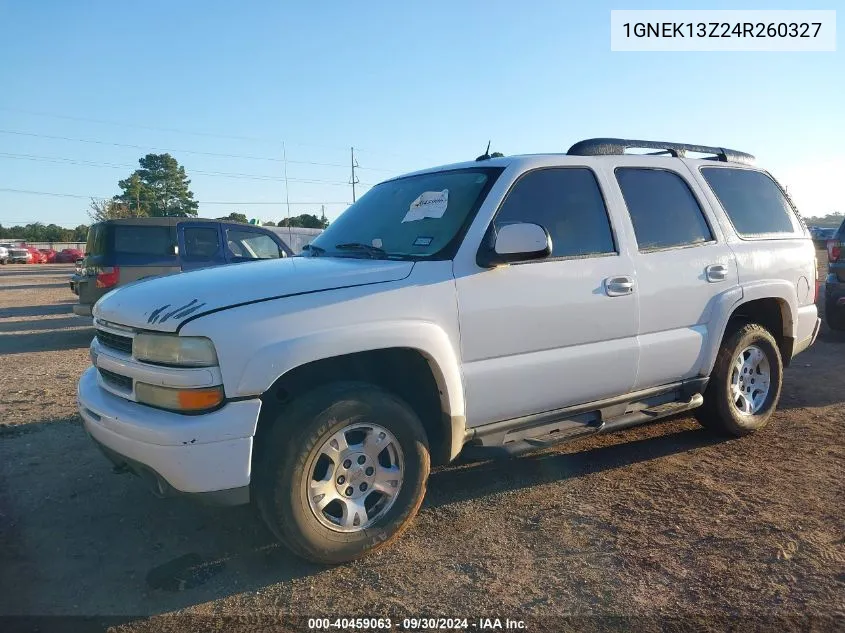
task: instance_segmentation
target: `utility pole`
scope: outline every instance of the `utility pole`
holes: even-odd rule
[[[287,172],[286,146],[284,141],[282,142],[283,148],[284,172],[287,216],[287,223],[289,231],[289,237],[288,246],[290,247],[292,243],[292,235],[290,215],[289,190]]]
[[[352,186],[353,203],[356,202],[356,190],[355,186],[359,181],[356,176],[355,171],[358,165],[355,159],[354,152],[354,147],[351,147],[351,174],[350,183]]]

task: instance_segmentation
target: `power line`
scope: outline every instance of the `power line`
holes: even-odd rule
[[[283,162],[282,159],[272,157],[248,155],[207,152],[193,150],[169,148],[102,141],[98,140],[42,134],[10,130],[0,129],[0,134],[5,134],[67,141],[128,148],[145,151],[150,150],[216,157],[279,162]],[[289,163],[337,167],[347,166],[339,163],[328,163],[312,161],[306,161],[288,160]],[[374,171],[393,171],[383,169],[369,168]]]
[[[17,154],[0,152],[0,158],[4,158],[16,160],[28,160],[38,162],[45,162],[94,167],[103,167],[121,169],[132,169],[137,167],[131,164],[110,163],[60,157],[28,154]],[[220,172],[191,169],[190,173],[208,176],[242,179],[277,181],[282,181],[283,178],[268,175],[231,172]],[[316,179],[288,178],[290,181],[309,184],[323,184],[343,186],[348,186],[349,182]]]
[[[111,200],[112,196],[102,196],[49,192],[8,188],[0,188],[0,192],[6,192],[59,197],[64,197],[82,199],[88,199]],[[210,201],[198,200],[199,204],[212,205],[283,205],[287,203],[286,201]],[[349,205],[349,201],[296,201],[288,204],[301,206],[322,205]]]
[[[0,106],[0,110],[35,116],[94,123],[114,126],[173,133],[214,138],[221,138],[235,140],[242,140],[274,144],[279,141],[271,138],[224,134],[201,131],[193,131],[174,128],[122,122],[60,114],[27,110]],[[346,149],[337,146],[286,141],[290,145],[336,150]],[[403,157],[402,155],[385,152],[380,153],[397,157]],[[341,164],[331,164],[331,166],[345,166]],[[361,150],[370,153],[377,153],[369,150]],[[330,165],[326,163],[312,163],[322,165]],[[380,171],[393,171],[382,169]],[[375,170],[377,168],[367,168]]]

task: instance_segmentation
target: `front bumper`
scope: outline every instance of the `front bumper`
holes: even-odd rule
[[[262,402],[257,399],[229,402],[216,411],[199,415],[183,415],[156,409],[113,395],[100,386],[97,368],[91,367],[82,374],[77,391],[78,406],[86,430],[97,443],[106,449],[106,453],[112,461],[150,479],[159,494],[199,493],[213,501],[215,496],[225,504],[248,502],[247,488],[250,482],[253,439]]]

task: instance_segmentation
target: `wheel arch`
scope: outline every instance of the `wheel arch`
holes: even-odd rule
[[[338,381],[361,381],[376,385],[398,396],[410,405],[419,416],[428,435],[433,463],[443,463],[455,458],[462,448],[466,429],[463,388],[456,356],[445,332],[433,323],[405,323],[397,324],[374,324],[365,328],[344,328],[274,345],[258,354],[249,364],[239,391],[255,389],[254,393],[261,393],[263,404],[256,437],[256,444],[278,416],[278,412],[297,395],[319,386]],[[274,367],[273,376],[258,387],[257,367]]]
[[[713,337],[709,350],[702,367],[702,373],[707,376],[711,373],[722,341],[741,323],[756,323],[766,328],[774,337],[780,350],[784,366],[788,366],[792,356],[795,340],[797,304],[794,287],[786,281],[772,281],[757,283],[740,288],[738,293],[725,294],[721,309],[717,311],[721,316],[713,333],[717,335]]]

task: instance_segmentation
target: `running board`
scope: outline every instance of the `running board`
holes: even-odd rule
[[[554,431],[537,437],[529,437],[496,445],[485,445],[469,443],[464,446],[461,455],[469,459],[488,459],[512,457],[525,453],[555,446],[579,438],[600,433],[608,433],[623,430],[637,425],[644,424],[691,410],[701,406],[704,400],[702,394],[696,393],[686,402],[673,401],[655,405],[636,411],[623,414],[600,423],[594,422],[572,426]]]
[[[671,402],[654,406],[638,411],[625,414],[607,421],[601,427],[601,432],[613,432],[691,410],[701,406],[704,401],[702,394],[698,393],[693,395],[688,402]]]

